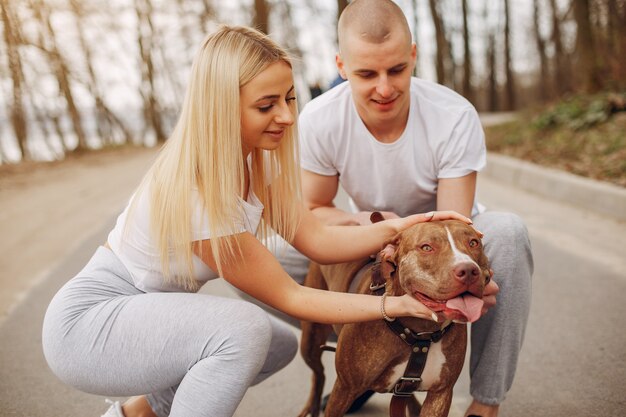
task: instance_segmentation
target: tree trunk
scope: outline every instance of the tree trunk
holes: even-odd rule
[[[337,0],[337,21],[338,21],[341,14],[345,8],[348,4],[348,0]]]
[[[200,23],[200,27],[202,31],[207,30],[208,24],[211,20],[211,19],[215,17],[215,11],[210,1],[211,0],[202,0],[202,7],[203,7],[201,12],[198,16]]]
[[[539,79],[537,84],[538,88],[538,95],[540,100],[544,102],[548,100],[550,96],[548,79],[549,81],[548,62],[546,51],[546,44],[540,32],[539,19],[540,14],[539,5],[539,0],[533,0],[533,25],[537,49],[539,57],[540,65]]]
[[[589,0],[573,0],[573,6],[574,16],[577,26],[576,44],[578,55],[578,63],[577,67],[580,68],[582,87],[583,91],[588,92],[594,92],[599,90],[602,86],[601,76],[599,72],[599,58],[595,53],[593,37],[589,15]]]
[[[163,142],[167,139],[162,126],[159,111],[159,105],[156,96],[154,82],[155,78],[154,67],[151,53],[154,49],[154,29],[151,18],[153,8],[150,0],[135,0],[135,8],[137,16],[137,25],[138,43],[140,54],[140,60],[142,79],[141,81],[140,92],[144,102],[144,117],[147,126],[151,127],[154,131],[157,142]]]
[[[67,63],[61,54],[56,41],[56,34],[50,20],[50,12],[46,5],[40,0],[31,2],[31,7],[35,16],[41,25],[41,33],[40,46],[45,52],[57,79],[60,92],[66,102],[68,114],[78,141],[76,150],[80,151],[88,148],[82,122],[80,113],[75,103],[74,95],[70,83],[70,74]]]
[[[504,50],[505,66],[506,82],[505,86],[506,96],[506,110],[513,111],[516,107],[515,82],[512,69],[511,54],[510,27],[510,13],[509,6],[510,0],[504,0],[505,17]]]
[[[487,87],[488,96],[487,97],[487,109],[492,112],[499,110],[498,89],[496,73],[496,54],[495,35],[491,32],[488,36],[487,59],[488,76]]]
[[[343,11],[347,6],[349,2],[347,1],[349,0],[337,0],[337,7],[336,22],[335,29],[337,28],[337,25],[340,17]],[[338,40],[337,36],[338,36],[337,30],[335,30],[335,41],[335,42],[338,47]]]
[[[449,47],[445,33],[445,28],[440,14],[438,8],[438,4],[436,0],[429,0],[429,4],[435,30],[436,40],[436,64],[437,82],[441,84],[445,85],[454,80],[448,80],[448,72],[447,70],[448,66],[446,61],[449,59]]]
[[[418,30],[419,26],[418,21],[418,0],[412,0],[413,20],[413,29],[414,41],[415,45],[419,45],[418,34]],[[420,50],[418,46],[416,53],[415,65],[413,73],[414,76],[419,77],[420,73]]]
[[[84,19],[84,12],[81,0],[70,0],[70,6],[75,18],[76,27],[78,38],[84,58],[88,76],[87,87],[94,99],[95,105],[96,128],[99,136],[103,143],[112,142],[115,135],[116,127],[121,133],[124,143],[128,143],[131,139],[131,135],[129,130],[124,124],[105,103],[92,62],[92,51],[85,38],[83,21]]]
[[[17,17],[11,9],[9,1],[0,2],[0,11],[2,18],[4,36],[4,40],[7,47],[8,63],[12,81],[13,101],[10,105],[10,115],[11,123],[21,156],[21,160],[30,160],[31,156],[28,150],[27,144],[28,140],[28,130],[26,118],[26,113],[23,101],[23,73],[22,64],[18,49],[20,42],[17,32],[19,25],[17,21]]]
[[[468,14],[467,0],[462,0],[463,28],[464,61],[463,62],[463,73],[462,90],[463,94],[470,102],[474,103],[475,101],[474,92],[471,81],[472,73],[472,59],[470,47],[470,40],[468,22],[467,16]]]
[[[623,64],[624,57],[626,54],[626,0],[610,0],[610,6],[609,11],[610,15],[611,35],[613,39],[613,51],[610,55],[613,63],[612,80],[618,89],[626,89],[626,65]]]
[[[568,68],[568,60],[564,50],[561,31],[561,20],[559,16],[556,0],[549,0],[552,13],[552,32],[551,39],[554,49],[553,84],[558,95],[560,96],[571,91],[571,81]]]
[[[254,7],[253,26],[257,29],[264,33],[269,34],[269,6],[265,0],[254,0]]]

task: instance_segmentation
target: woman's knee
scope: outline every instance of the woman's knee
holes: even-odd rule
[[[287,365],[296,356],[299,347],[298,340],[291,327],[287,324],[277,319],[272,318],[272,339],[268,356],[271,357],[275,357],[276,369],[280,369]]]
[[[272,326],[267,312],[255,305],[247,302],[242,302],[237,309],[237,315],[232,317],[230,322],[224,323],[222,341],[219,346],[216,354],[221,355],[229,355],[236,356],[238,360],[263,363],[265,357],[270,347],[272,339]]]

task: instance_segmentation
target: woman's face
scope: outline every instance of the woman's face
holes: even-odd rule
[[[240,89],[242,146],[245,157],[254,149],[259,148],[272,151],[278,147],[286,131],[295,122],[295,94],[291,67],[283,61],[278,61],[269,66]]]

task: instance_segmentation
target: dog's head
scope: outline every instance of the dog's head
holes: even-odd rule
[[[484,287],[492,277],[479,234],[470,226],[458,220],[448,220],[420,223],[409,228],[400,233],[384,247],[381,253],[381,271],[393,294],[409,293],[441,317],[459,322],[474,322],[480,317],[483,304],[482,298]]]

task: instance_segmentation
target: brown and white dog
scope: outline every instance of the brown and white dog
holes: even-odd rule
[[[299,416],[318,416],[325,377],[321,357],[324,345],[333,328],[338,336],[335,362],[337,377],[325,410],[325,417],[343,416],[355,399],[367,390],[385,393],[394,391],[409,362],[413,363],[412,348],[404,336],[436,333],[444,329],[442,338],[429,342],[421,375],[415,386],[418,391],[428,391],[423,405],[410,393],[402,404],[402,413],[406,407],[409,416],[447,416],[451,404],[453,387],[463,366],[467,336],[466,322],[473,322],[481,316],[483,289],[492,276],[479,235],[473,228],[460,221],[450,220],[420,223],[400,233],[379,253],[377,262],[366,259],[356,262],[322,266],[317,264],[311,265],[304,284],[311,287],[346,292],[353,288],[357,293],[372,294],[370,284],[383,280],[389,296],[409,293],[438,314],[439,322],[415,318],[401,318],[396,320],[407,335],[396,334],[384,320],[335,326],[306,322],[302,323],[301,355],[314,373],[312,387],[308,401]],[[393,415],[395,394],[390,409]]]

